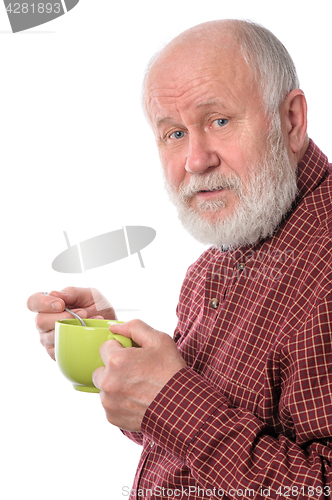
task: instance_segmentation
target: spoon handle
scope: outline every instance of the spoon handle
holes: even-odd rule
[[[82,318],[71,310],[67,308],[65,308],[65,310],[79,320],[82,326],[87,327],[87,326]]]

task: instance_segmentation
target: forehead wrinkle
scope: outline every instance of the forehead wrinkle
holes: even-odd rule
[[[194,86],[190,84],[199,78],[197,77],[186,83],[179,88],[168,87],[164,88],[160,87],[149,90],[149,95],[146,100],[146,106],[152,108],[155,106],[161,110],[164,106],[177,105],[177,100],[184,98],[183,103],[181,103],[181,107],[199,108],[203,106],[211,106],[216,105],[224,109],[228,109],[230,105],[233,106],[235,101],[236,103],[239,97],[234,94],[234,89],[226,82],[221,89],[218,88],[221,83],[215,76],[213,79],[199,77],[201,80],[198,85]],[[227,99],[227,103],[216,95],[216,90],[226,95]],[[193,102],[196,94],[202,94],[197,103]],[[208,89],[204,86],[206,82],[209,83]]]
[[[199,87],[206,83],[210,83],[213,79],[210,75],[205,74],[203,75],[196,76],[189,81],[185,81],[182,85],[178,85],[177,81],[184,76],[182,75],[174,79],[173,85],[168,87],[160,86],[155,86],[152,88],[147,88],[147,99],[150,104],[154,97],[179,98],[183,97],[185,93],[189,91],[191,86],[193,86],[197,80],[201,80],[198,84]],[[204,68],[202,71],[208,70],[210,68]]]
[[[177,119],[175,116],[169,115],[165,116],[161,116],[157,114],[156,117],[156,122],[157,128],[160,128],[164,123],[168,124],[168,123],[173,125],[176,126],[181,126],[181,124]],[[180,110],[176,105],[176,113],[178,113],[180,118],[180,121],[184,119],[183,118]]]
[[[199,102],[195,107],[197,108],[206,107],[218,106],[221,107],[226,108],[225,104],[219,99],[218,98],[214,98],[206,101]]]
[[[188,109],[206,107],[215,105],[222,106],[223,108],[227,107],[217,98],[213,98],[205,100],[200,101],[196,104],[192,103],[192,100],[196,94],[202,94],[202,88],[195,88],[190,90],[192,91],[186,96],[186,101],[190,100],[191,102],[186,102],[182,104],[181,108]],[[158,101],[158,98],[162,98],[164,102],[164,106],[170,104],[175,106],[177,112],[181,116],[179,105],[172,100],[179,98],[174,96],[166,96],[162,94],[153,96],[149,102],[150,106],[156,98],[157,102],[156,105],[158,108],[163,107],[163,104]],[[160,123],[169,119],[174,119],[170,114],[165,117],[161,117],[157,122]],[[182,95],[180,98],[184,96]]]

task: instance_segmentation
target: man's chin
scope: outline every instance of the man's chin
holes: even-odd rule
[[[225,243],[220,238],[220,230],[224,223],[229,216],[227,218],[227,212],[226,208],[217,210],[202,211],[191,208],[187,209],[178,210],[179,221],[180,220],[184,228],[199,242],[204,244],[221,246]]]
[[[197,208],[192,210],[196,217],[199,222],[200,220],[202,224],[217,224],[215,223],[221,224],[225,221],[230,219],[234,213],[234,210],[232,210],[228,207],[220,207],[207,209],[202,210]]]

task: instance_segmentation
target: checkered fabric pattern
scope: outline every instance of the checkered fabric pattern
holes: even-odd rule
[[[126,433],[144,446],[131,498],[176,499],[291,498],[329,498],[332,494],[332,185],[331,167],[325,156],[311,140],[309,147],[298,167],[298,195],[292,210],[273,236],[253,246],[225,252],[218,248],[208,249],[188,270],[183,284],[177,309],[178,319],[175,337],[178,347],[188,366],[177,373],[166,385],[147,410],[142,423],[142,433]]]

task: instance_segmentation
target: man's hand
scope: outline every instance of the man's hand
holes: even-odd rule
[[[104,296],[95,289],[69,287],[60,292],[52,291],[49,296],[39,292],[30,296],[27,302],[27,307],[33,312],[37,312],[36,321],[36,327],[40,334],[40,341],[52,359],[55,359],[54,340],[54,335],[55,321],[63,319],[73,318],[70,314],[64,311],[65,307],[71,309],[83,318],[94,318],[117,319],[114,309]]]
[[[130,338],[142,348],[124,348],[117,340],[109,340],[100,347],[100,354],[105,366],[97,369],[93,375],[93,384],[100,389],[101,402],[104,407],[108,421],[124,430],[133,431],[140,431],[142,420],[146,410],[153,400],[164,386],[173,376],[180,369],[187,366],[177,349],[176,345],[170,336],[165,333],[155,330],[145,323],[139,320],[133,320],[126,323],[112,325],[110,329],[113,333],[120,334]]]

